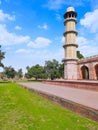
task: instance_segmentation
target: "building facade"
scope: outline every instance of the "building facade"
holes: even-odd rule
[[[76,26],[77,20],[76,21],[77,14],[74,9],[73,7],[69,7],[68,9],[67,7],[67,10],[64,15],[64,25],[66,26],[64,34],[63,34],[65,38],[65,42],[63,46],[65,54],[64,55],[63,61],[64,63],[64,79],[67,80],[71,80],[84,79],[97,80],[98,78],[98,55],[90,57],[80,60],[77,57],[77,50],[76,50],[78,46],[78,44],[76,42],[76,37],[78,33],[76,30]]]

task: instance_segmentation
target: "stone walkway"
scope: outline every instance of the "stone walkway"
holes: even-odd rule
[[[32,88],[32,89],[40,91],[47,94],[51,94],[56,96],[59,97],[72,101],[85,106],[92,108],[96,110],[98,110],[98,91],[96,92],[97,91],[86,90],[74,88],[65,87],[53,85],[46,84],[40,83],[17,83],[20,85],[24,86],[28,88]]]

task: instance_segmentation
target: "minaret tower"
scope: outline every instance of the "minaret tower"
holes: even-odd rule
[[[76,40],[77,32],[75,28],[76,22],[77,24],[76,18],[77,14],[74,9],[73,7],[69,7],[64,15],[64,20],[65,18],[64,24],[66,27],[64,34],[65,40],[65,42],[63,46],[64,48],[65,53],[63,61],[64,61],[64,78],[67,80],[76,80],[77,78],[77,62],[78,58],[77,60],[76,48],[79,46],[76,44]]]

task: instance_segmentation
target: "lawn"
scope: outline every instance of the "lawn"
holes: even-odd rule
[[[34,93],[30,92],[27,90],[18,86],[14,83],[0,83],[0,130],[98,130],[98,123],[92,121],[79,115],[72,112],[68,110],[53,102],[47,100],[42,97],[39,96]]]

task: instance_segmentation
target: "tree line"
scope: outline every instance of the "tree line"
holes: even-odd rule
[[[64,67],[63,62],[61,65],[57,60],[53,59],[52,61],[48,60],[49,61],[45,61],[45,65],[43,66],[42,66],[38,64],[35,65],[31,67],[28,66],[26,67],[27,71],[24,75],[21,68],[17,71],[11,66],[7,67],[3,67],[3,73],[2,71],[0,75],[1,79],[13,79],[15,78],[16,79],[20,79],[24,77],[27,79],[31,79],[33,78],[37,80],[40,79],[52,79],[52,80],[56,78],[63,78]]]
[[[32,78],[32,77],[36,79],[36,80],[39,79],[53,79],[51,80],[58,78],[63,78],[64,76],[63,72],[64,74],[64,67],[63,62],[61,65],[57,60],[53,59],[52,61],[48,60],[49,61],[45,61],[45,65],[43,66],[38,65],[40,64],[36,64],[36,65],[31,67],[27,66],[26,69],[27,69],[27,73],[25,75],[26,78]]]
[[[0,77],[2,80],[15,79],[21,79],[23,76],[22,68],[21,70],[20,68],[17,72],[12,66],[7,66],[9,67],[4,67],[3,70],[4,71],[0,73]]]

